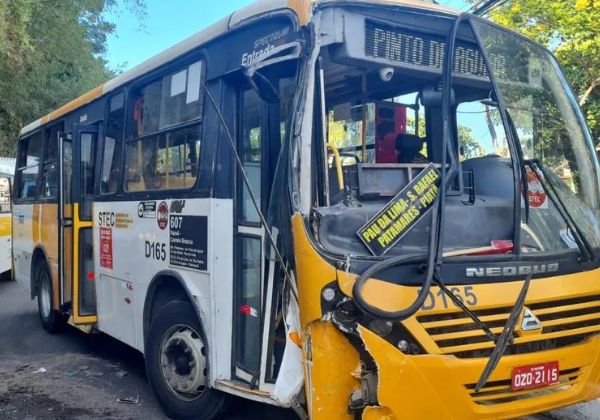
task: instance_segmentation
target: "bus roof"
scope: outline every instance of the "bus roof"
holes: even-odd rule
[[[204,44],[238,27],[248,20],[261,15],[286,10],[291,10],[296,14],[301,25],[309,22],[312,6],[316,4],[350,3],[357,4],[387,4],[400,5],[451,14],[458,14],[455,10],[441,6],[427,0],[259,0],[213,24],[205,29],[178,43],[164,51],[88,92],[50,113],[22,128],[19,135],[22,136],[81,107],[131,81],[169,62],[199,46]]]

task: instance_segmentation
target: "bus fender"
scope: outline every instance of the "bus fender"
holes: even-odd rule
[[[54,277],[53,272],[50,266],[48,257],[46,251],[44,247],[38,244],[32,253],[29,284],[30,290],[30,297],[32,300],[37,296],[36,271],[37,265],[40,260],[45,262],[51,276],[53,285],[54,285]]]
[[[178,272],[167,269],[160,271],[154,275],[148,287],[146,294],[143,311],[143,330],[144,348],[147,334],[152,316],[152,311],[155,303],[161,303],[156,292],[162,287],[166,287],[166,294],[162,298],[164,304],[172,299],[185,298],[191,303],[195,310],[199,321],[203,330],[201,333],[206,343],[206,327],[205,316],[200,308],[199,297],[192,293],[188,284]],[[176,286],[165,282],[165,279],[173,280],[177,281]],[[182,295],[181,291],[185,292]]]

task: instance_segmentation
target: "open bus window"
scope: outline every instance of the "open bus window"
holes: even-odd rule
[[[138,191],[172,189],[187,189],[193,187],[197,178],[201,144],[201,125],[194,126],[154,135],[129,143],[126,150],[127,170],[126,191]]]

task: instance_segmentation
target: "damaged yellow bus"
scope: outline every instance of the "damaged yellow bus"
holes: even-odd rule
[[[149,381],[166,413],[175,418],[217,418],[230,394],[293,409],[304,419],[448,419],[514,418],[600,397],[600,186],[596,154],[585,121],[565,77],[550,52],[531,41],[477,17],[418,0],[263,0],[251,5],[22,129],[20,136],[14,194],[14,265],[17,279],[37,298],[42,326],[55,333],[66,321],[83,329],[103,331],[144,353]]]

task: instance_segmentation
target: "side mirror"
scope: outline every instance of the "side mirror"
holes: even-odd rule
[[[279,102],[279,96],[276,88],[267,77],[262,74],[258,71],[256,71],[251,74],[246,70],[245,74],[248,80],[252,87],[258,94],[261,99],[266,102],[271,104]]]

